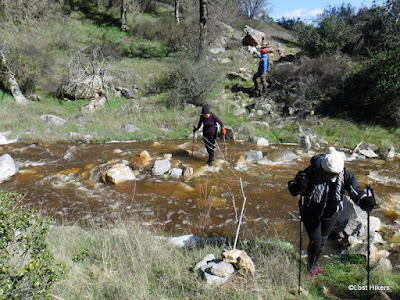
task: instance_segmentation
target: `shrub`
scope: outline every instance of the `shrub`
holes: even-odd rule
[[[53,258],[49,250],[46,238],[49,226],[49,221],[41,217],[35,212],[18,205],[24,196],[14,193],[10,193],[0,189],[0,299],[30,299],[45,298],[47,292],[52,284],[57,278],[57,272],[53,263]]]
[[[350,116],[359,121],[366,121],[370,123],[378,123],[388,126],[400,126],[400,48],[395,50],[379,53],[372,57],[371,61],[365,65],[358,71],[354,73],[346,79],[343,90],[334,100],[335,113],[347,111]]]
[[[348,58],[339,56],[328,56],[319,58],[311,58],[303,57],[295,63],[290,63],[276,64],[273,73],[273,79],[279,83],[273,86],[274,91],[279,94],[278,99],[284,102],[289,106],[307,110],[314,109],[331,96],[336,94],[350,68],[350,63]]]
[[[171,105],[180,105],[184,103],[189,103],[197,105],[203,104],[206,100],[208,95],[214,88],[218,74],[213,64],[206,60],[196,60],[184,58],[176,66],[172,80],[174,95],[171,100]]]
[[[380,6],[375,6],[370,9],[364,9],[359,12],[356,19],[359,38],[355,46],[354,53],[357,54],[369,55],[372,51],[383,50],[392,50],[397,48],[400,44],[400,23],[398,18],[400,11],[400,0],[394,1],[385,1],[384,5]]]

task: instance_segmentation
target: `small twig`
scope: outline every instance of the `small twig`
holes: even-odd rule
[[[237,230],[234,245],[234,249],[236,249],[237,242],[239,234],[240,228],[243,219],[244,211],[246,202],[246,198],[247,199],[243,189],[242,179],[240,177],[240,184],[241,190],[243,197],[244,201],[243,202],[242,209],[239,222],[237,228]]]
[[[67,300],[65,299],[51,294],[48,294],[49,296],[55,299],[62,300]]]
[[[237,223],[238,221],[238,214],[236,204],[234,195],[232,195],[232,199],[235,215],[235,219]]]

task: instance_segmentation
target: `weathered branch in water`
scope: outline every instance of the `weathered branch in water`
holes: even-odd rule
[[[29,103],[29,100],[25,97],[21,91],[18,83],[15,77],[15,75],[8,66],[6,60],[5,52],[3,48],[0,51],[0,74],[4,74],[3,75],[5,79],[8,83],[10,87],[11,95],[12,93],[13,97],[18,104],[20,104],[24,105]]]

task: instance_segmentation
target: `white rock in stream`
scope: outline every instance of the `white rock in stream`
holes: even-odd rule
[[[245,158],[246,162],[255,162],[262,159],[263,157],[262,151],[256,150],[245,151]]]
[[[176,179],[178,179],[182,177],[183,170],[179,168],[173,168],[170,170],[170,174],[171,178]]]
[[[14,139],[8,140],[6,136],[1,133],[0,134],[0,145],[3,145],[12,143],[16,143],[18,140],[19,139]]]
[[[0,183],[6,181],[17,173],[18,173],[18,169],[12,157],[8,154],[3,154],[5,155],[0,156]]]
[[[259,146],[267,146],[269,145],[269,141],[262,137],[249,137],[248,140],[249,143],[258,145]]]
[[[152,169],[152,174],[156,176],[159,176],[164,174],[168,172],[171,168],[171,162],[168,158],[164,158],[166,159],[156,160]]]
[[[127,166],[126,166],[122,164],[116,164],[108,170],[102,174],[102,181],[105,183],[111,183],[118,184],[127,181],[134,180],[137,178],[136,177],[133,170]]]

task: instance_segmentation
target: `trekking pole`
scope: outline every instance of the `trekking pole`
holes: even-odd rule
[[[225,154],[225,155],[227,161],[227,150],[226,141],[225,134],[223,134],[223,139]]]
[[[369,296],[370,288],[370,212],[368,209],[367,214],[367,245],[368,249],[367,254],[367,288],[368,294]]]
[[[194,155],[194,150],[195,136],[195,132],[193,132],[193,136],[192,151],[192,159]],[[193,129],[197,129],[196,128],[193,124]]]
[[[367,290],[369,296],[370,288],[370,210],[367,210],[367,249],[368,247],[367,256]],[[368,184],[366,188],[367,190],[367,197],[374,196],[374,194],[372,189]]]
[[[298,273],[299,271],[298,278],[298,294],[302,293],[301,292],[301,266],[302,262],[301,260],[302,244],[303,230],[303,226],[302,211],[304,203],[304,197],[305,196],[301,195],[300,215],[300,232],[299,251],[299,268]]]

